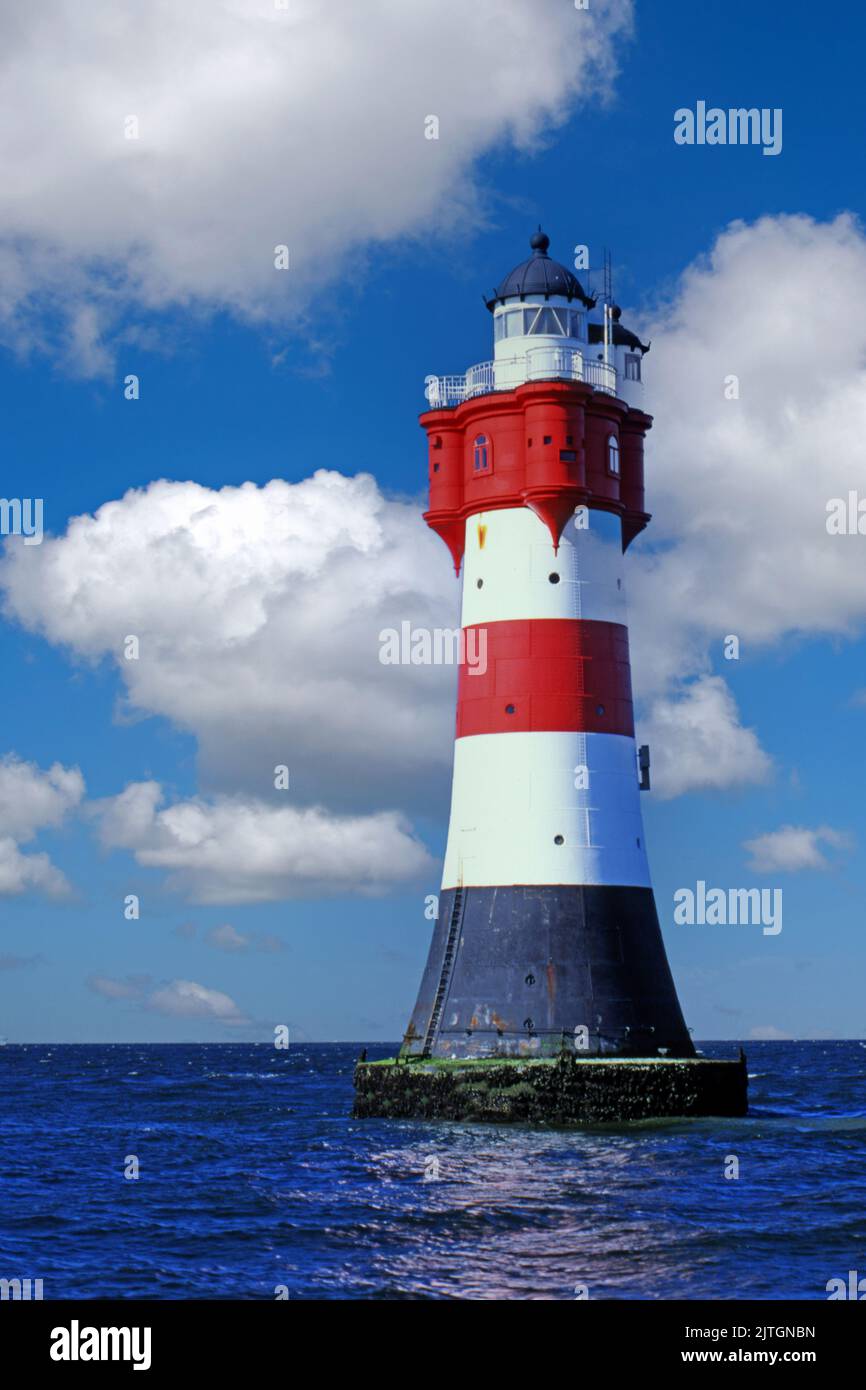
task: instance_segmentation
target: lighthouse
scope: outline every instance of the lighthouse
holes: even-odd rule
[[[461,585],[461,652],[476,655],[459,667],[451,808],[437,918],[417,998],[394,1066],[358,1065],[356,1113],[580,1119],[680,1113],[742,1113],[746,1105],[743,1064],[698,1060],[676,996],[654,901],[640,802],[649,781],[649,753],[635,742],[626,599],[627,548],[649,522],[644,493],[644,440],[653,423],[644,398],[647,344],[625,326],[611,298],[594,299],[571,270],[550,257],[548,236],[540,229],[530,240],[530,253],[485,299],[492,320],[493,358],[456,375],[429,376],[421,422],[428,441],[429,506],[424,519],[446,544]]]

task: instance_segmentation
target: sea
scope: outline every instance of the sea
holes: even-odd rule
[[[42,1280],[43,1298],[313,1300],[828,1299],[828,1282],[866,1268],[866,1042],[749,1042],[750,1110],[747,1118],[678,1120],[584,1130],[352,1118],[352,1071],[362,1044],[226,1045],[7,1045],[0,1048],[0,1278]],[[735,1057],[736,1045],[704,1043],[705,1056]],[[369,1059],[393,1055],[395,1045],[367,1044]]]

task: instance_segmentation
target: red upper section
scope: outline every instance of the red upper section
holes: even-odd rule
[[[622,515],[624,547],[649,522],[644,507],[643,440],[652,423],[650,416],[582,383],[551,381],[522,384],[514,389],[475,397],[454,408],[430,410],[419,416],[429,440],[430,507],[424,519],[448,543],[458,572],[463,554],[466,516],[481,511],[520,506],[530,506],[547,525],[557,546],[564,524],[580,503]],[[611,469],[610,437],[617,441],[619,473]]]

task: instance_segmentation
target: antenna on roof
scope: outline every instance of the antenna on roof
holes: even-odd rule
[[[612,275],[611,254],[609,248],[605,247],[604,252],[603,285],[603,299],[608,303],[612,302]]]

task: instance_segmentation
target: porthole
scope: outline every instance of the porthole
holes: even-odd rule
[[[552,443],[552,436],[543,436],[543,444],[548,445]]]
[[[604,705],[600,704],[596,706],[596,714],[599,716],[603,716],[605,713],[605,709]]]
[[[556,572],[552,572],[549,576],[549,582],[554,585],[560,583],[560,575]]]
[[[482,578],[479,578],[476,582],[477,584],[477,588],[480,589],[483,587],[484,582]]]
[[[514,715],[516,712],[516,707],[512,704],[508,704],[505,708],[505,713],[508,715]]]
[[[564,837],[561,835],[556,835],[554,838],[554,843],[559,846],[564,845]]]

